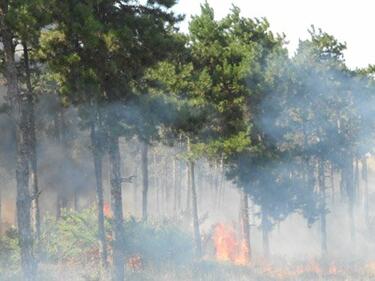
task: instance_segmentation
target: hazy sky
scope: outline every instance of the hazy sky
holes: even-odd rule
[[[209,4],[214,7],[217,18],[225,16],[230,9],[233,3],[241,9],[243,16],[250,17],[266,17],[269,21],[274,32],[285,33],[289,42],[289,49],[293,52],[297,46],[299,38],[303,39],[307,37],[307,29],[313,24],[317,27],[333,35],[341,41],[347,43],[347,50],[345,54],[347,62],[350,67],[363,67],[369,64],[375,64],[375,0],[251,0],[208,0]],[[180,0],[176,8],[179,13],[183,13],[187,15],[186,20],[182,25],[182,30],[187,31],[187,23],[190,19],[190,16],[200,12],[200,5],[205,0]]]

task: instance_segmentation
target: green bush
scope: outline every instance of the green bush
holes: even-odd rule
[[[163,264],[167,263],[172,264],[185,264],[192,261],[193,254],[192,250],[193,248],[192,239],[190,235],[180,229],[177,223],[173,221],[167,220],[160,222],[142,222],[131,219],[125,222],[125,241],[127,254],[132,255],[139,255],[143,257],[146,262],[150,262],[154,264]]]
[[[8,280],[4,273],[16,273],[19,269],[20,256],[19,255],[19,243],[17,230],[14,228],[10,228],[12,229],[7,230],[5,234],[0,237],[0,280]],[[12,275],[14,278],[13,274]]]
[[[98,247],[97,238],[97,231],[96,212],[92,207],[78,212],[71,210],[63,210],[61,218],[56,221],[55,217],[48,216],[43,224],[43,228],[39,251],[39,255],[41,260],[54,262],[59,261],[74,260],[86,262],[86,256],[82,254],[88,253],[91,251],[97,251]]]
[[[69,261],[85,263],[99,259],[97,220],[96,211],[93,207],[77,212],[70,210],[64,210],[60,220],[56,221],[54,217],[48,217],[44,223],[39,255],[41,260],[53,262],[60,261]],[[145,263],[159,264],[162,263],[179,264],[188,262],[192,260],[192,239],[190,235],[181,230],[177,221],[165,220],[161,222],[145,222],[139,221],[133,218],[129,218],[124,221],[125,254],[129,257],[139,255]],[[108,240],[109,252],[112,244],[111,235],[112,220],[106,217],[106,235]]]

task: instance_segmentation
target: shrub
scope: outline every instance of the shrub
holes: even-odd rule
[[[191,262],[193,255],[192,251],[193,247],[191,236],[182,230],[176,222],[169,220],[165,220],[161,222],[141,222],[134,219],[130,219],[125,222],[125,238],[126,250],[128,255],[139,255],[143,257],[146,262],[150,262],[154,264],[185,264]]]
[[[19,269],[20,258],[19,255],[19,243],[17,230],[14,228],[9,228],[4,235],[0,237],[0,280],[6,280],[5,272],[16,273]]]
[[[48,217],[44,224],[39,256],[45,261],[55,262],[59,260],[66,262],[80,263],[85,264],[91,262],[98,262],[99,257],[97,221],[96,211],[93,207],[77,212],[70,210],[64,210],[61,217],[58,221],[52,217]],[[191,261],[193,256],[192,251],[193,246],[191,236],[183,231],[177,222],[172,220],[164,220],[161,222],[143,222],[133,218],[129,218],[124,221],[125,253],[128,258],[138,255],[141,256],[143,261],[147,263],[158,264],[162,263],[177,264],[181,264]],[[106,217],[106,234],[108,240],[109,252],[111,252],[111,234],[112,220]]]

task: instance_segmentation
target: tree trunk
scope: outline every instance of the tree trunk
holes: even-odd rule
[[[136,176],[132,184],[133,190],[133,213],[136,218],[138,215],[139,210],[138,209],[138,186],[140,186],[139,182],[139,178],[140,177]],[[133,174],[138,175],[139,173],[139,167],[137,164],[135,168],[135,173]]]
[[[63,213],[63,210],[66,210],[68,205],[68,201],[67,200],[66,195],[62,189],[63,188],[59,188],[59,189],[57,193],[57,197],[56,214],[56,218],[57,220],[60,219]]]
[[[177,163],[178,165],[177,174],[175,180],[175,186],[177,194],[177,209],[176,207],[177,214],[181,211],[182,207],[181,208],[182,196],[182,191],[183,173],[183,162],[180,160],[179,159]]]
[[[3,228],[2,213],[2,190],[0,187],[0,236],[1,236],[3,232]]]
[[[160,154],[160,159],[159,164],[160,168],[158,176],[159,180],[159,190],[161,191],[159,201],[160,199],[160,216],[163,217],[166,212],[166,189],[165,172],[164,168],[165,164],[165,160],[161,153]]]
[[[143,141],[141,141],[141,154],[142,174],[142,217],[143,221],[147,221],[148,215],[148,196],[149,184],[148,157],[148,146],[147,142]]]
[[[189,167],[191,179],[190,181],[191,185],[192,212],[193,218],[194,234],[196,257],[200,259],[202,254],[201,245],[200,226],[199,225],[198,204],[195,179],[195,174],[194,163],[193,161],[189,161]]]
[[[368,159],[364,158],[362,160],[362,178],[365,184],[364,199],[364,205],[365,221],[368,228],[369,226],[369,199],[368,178],[368,169],[367,160]]]
[[[262,232],[263,253],[264,258],[269,261],[270,255],[269,236],[270,227],[267,215],[265,211],[263,209],[262,211],[262,218],[261,222]]]
[[[318,177],[320,196],[320,212],[321,234],[321,253],[322,257],[325,257],[327,253],[327,241],[326,220],[326,192],[325,181],[324,166],[324,162],[321,160],[319,160],[318,169]]]
[[[172,166],[173,164],[172,171],[172,182],[174,194],[173,207],[173,214],[176,218],[177,217],[177,213],[178,205],[177,200],[178,202],[178,196],[177,179],[177,160],[174,158],[173,157],[173,161]]]
[[[19,237],[19,242],[21,254],[21,263],[24,280],[34,280],[36,277],[36,264],[33,253],[33,239],[31,223],[31,202],[32,200],[29,189],[29,172],[28,161],[29,149],[27,140],[29,133],[28,123],[27,100],[20,92],[18,88],[18,81],[17,70],[14,55],[14,48],[12,40],[12,35],[5,20],[5,16],[8,12],[8,1],[0,1],[0,27],[2,39],[5,62],[6,77],[7,85],[7,97],[10,104],[16,132],[16,171],[17,193],[16,205],[17,213],[17,221]]]
[[[359,203],[361,199],[360,188],[359,190],[360,184],[360,179],[359,166],[359,162],[357,157],[355,157],[355,162],[354,160],[355,165],[354,172],[354,180],[355,198],[355,202]]]
[[[241,191],[241,220],[242,234],[242,238],[244,245],[244,251],[246,255],[247,262],[250,262],[251,258],[251,254],[250,233],[250,229],[249,212],[248,197],[246,193],[242,188]]]
[[[189,164],[189,162],[186,166],[186,170],[187,188],[186,206],[186,212],[189,213],[191,209],[191,170]]]
[[[332,205],[336,204],[335,203],[335,180],[334,175],[335,177],[334,171],[335,173],[333,164],[331,164],[330,173],[331,186],[332,194],[332,198],[331,196],[332,201]]]
[[[32,207],[32,219],[35,236],[37,243],[40,239],[41,228],[40,219],[39,194],[38,176],[37,169],[38,166],[37,163],[36,140],[35,115],[35,107],[34,103],[35,101],[32,88],[31,81],[29,54],[27,43],[23,41],[24,63],[25,68],[28,102],[28,110],[29,134],[28,138],[30,170],[31,188],[31,192],[33,196]]]
[[[110,175],[111,195],[111,199],[113,214],[113,281],[124,281],[124,263],[125,259],[124,250],[124,239],[123,216],[122,193],[121,184],[122,180],[121,175],[121,159],[119,147],[119,138],[110,134],[109,137],[109,144]]]
[[[340,198],[342,202],[343,202],[346,197],[347,193],[345,191],[346,187],[345,186],[345,170],[344,167],[341,171],[340,176],[340,184],[339,182],[340,188]]]
[[[168,156],[166,156],[164,161],[163,174],[164,182],[163,186],[165,187],[165,191],[164,204],[165,206],[164,210],[164,214],[168,216],[170,214],[171,204],[170,205],[171,199],[171,190],[169,164],[169,160]]]
[[[349,204],[348,205],[349,216],[350,234],[353,245],[355,241],[355,225],[354,214],[355,192],[355,188],[353,178],[353,157],[349,155],[347,155],[345,161],[343,172],[343,178],[344,176],[346,190],[348,197]]]
[[[67,155],[67,148],[65,132],[64,115],[64,110],[61,104],[58,104],[58,107],[55,113],[54,120],[54,125],[56,142],[61,149],[62,159],[60,159],[61,163],[62,163],[60,168],[64,173],[66,169]],[[67,208],[68,204],[68,197],[66,187],[67,182],[65,180],[68,180],[65,173],[64,175],[64,182],[59,184],[57,192],[56,216],[56,219],[60,219],[62,214],[62,210]]]
[[[221,208],[224,198],[225,184],[224,177],[225,179],[224,172],[223,160],[221,160],[218,166],[217,171],[217,177],[216,179],[218,187],[217,186],[218,194],[218,200],[217,207],[220,208]]]
[[[91,125],[91,141],[93,149],[92,151],[93,153],[94,166],[96,183],[96,193],[98,224],[99,246],[102,267],[106,270],[108,267],[108,260],[107,243],[105,233],[104,205],[103,179],[102,173],[103,171],[103,147],[104,145],[101,141],[101,130],[100,117],[98,113]]]

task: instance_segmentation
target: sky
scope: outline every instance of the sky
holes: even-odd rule
[[[352,68],[361,67],[365,67],[369,64],[375,64],[375,0],[219,0],[208,0],[208,3],[214,8],[216,17],[219,19],[227,14],[233,4],[241,8],[242,16],[249,17],[266,17],[270,23],[272,31],[278,33],[285,33],[289,42],[288,47],[292,55],[297,47],[299,39],[305,39],[309,36],[307,31],[312,24],[317,28],[321,28],[324,31],[335,36],[338,40],[347,44],[347,48],[345,55],[348,66]],[[204,3],[204,0],[180,0],[175,9],[178,13],[186,15],[186,19],[181,25],[181,30],[186,32],[191,15],[199,14],[200,10],[200,4]]]

